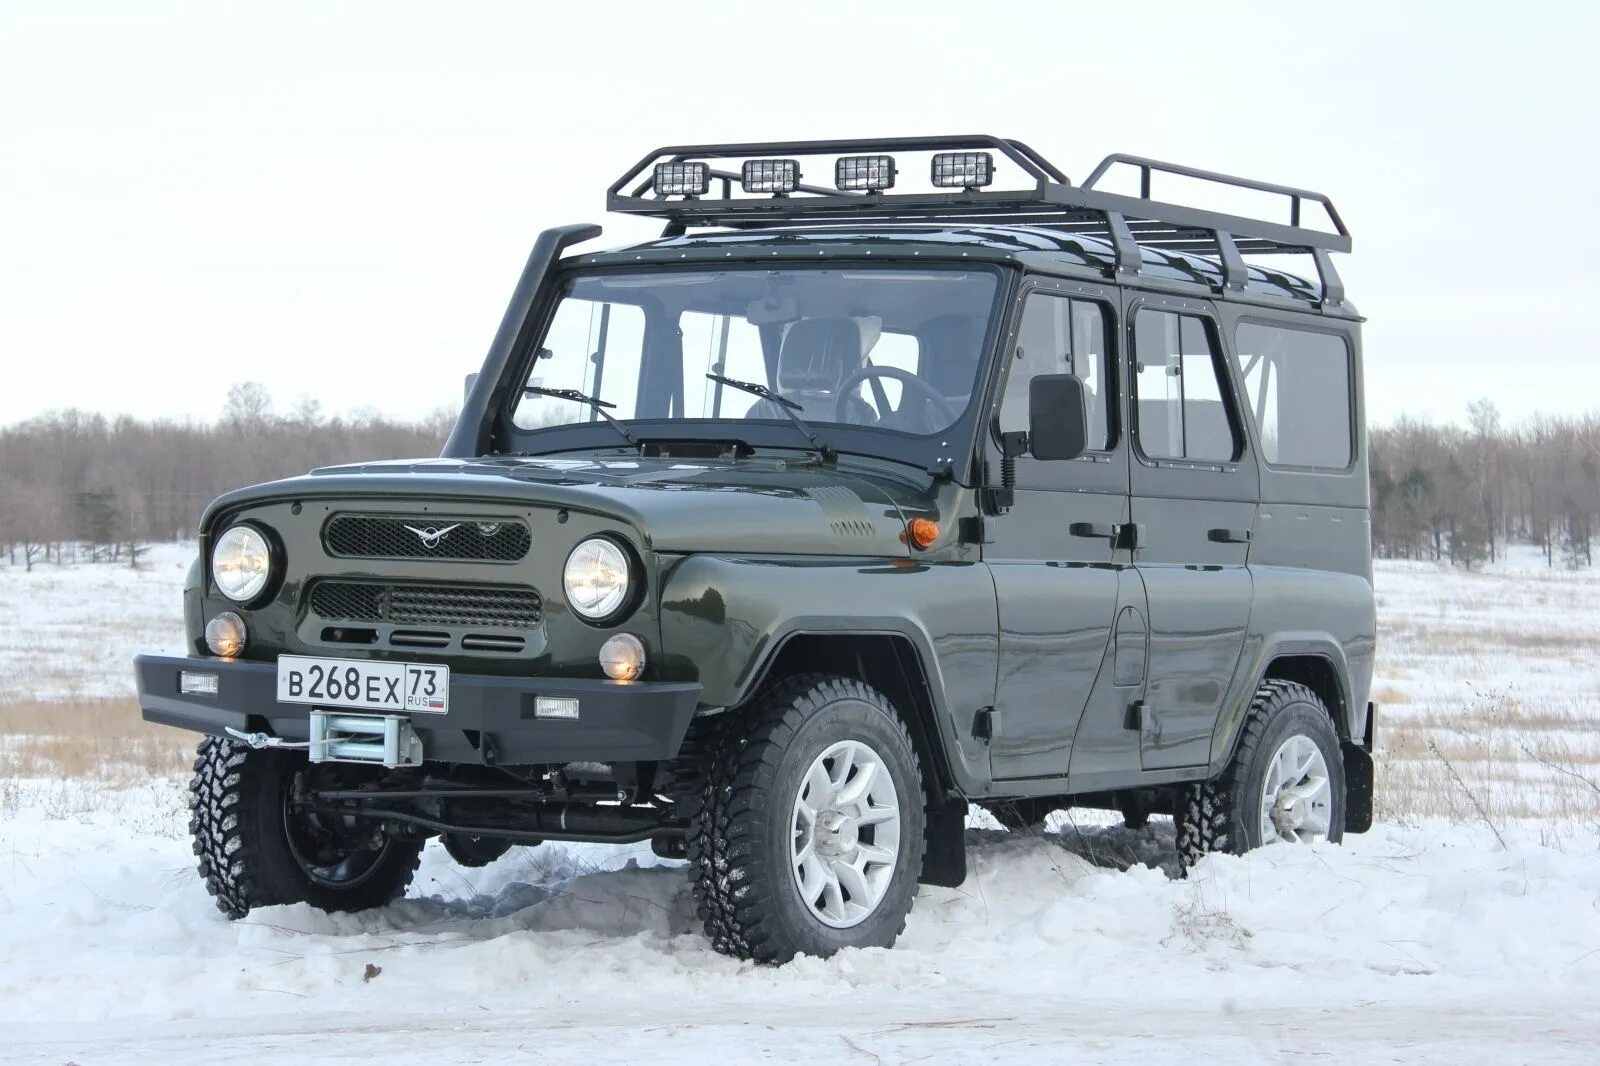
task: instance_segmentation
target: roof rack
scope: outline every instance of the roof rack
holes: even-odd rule
[[[762,142],[661,147],[645,156],[608,189],[607,210],[666,219],[666,235],[679,235],[692,225],[744,229],[828,223],[1026,225],[1106,238],[1115,250],[1117,272],[1136,275],[1142,261],[1141,246],[1216,256],[1221,266],[1223,289],[1242,290],[1247,279],[1244,254],[1306,253],[1312,255],[1321,278],[1324,304],[1342,303],[1343,288],[1328,253],[1351,251],[1351,234],[1325,194],[1123,154],[1108,155],[1080,186],[1073,186],[1065,174],[1024,142],[985,135],[964,136]],[[928,193],[844,190],[794,182],[789,193],[742,195],[741,173],[715,167],[716,161],[808,156],[974,151],[996,153],[1027,179],[1024,188],[990,190],[986,187],[947,188]],[[1153,198],[1151,177],[1157,174],[1287,199],[1287,222],[1224,213]],[[678,198],[659,195],[654,184],[656,164],[705,162],[709,179],[705,194]],[[1138,196],[1110,192],[1097,187],[1114,168],[1133,167],[1140,178]],[[1308,203],[1324,212],[1332,230],[1308,228],[1301,219]],[[709,195],[711,181],[720,185],[720,196]]]

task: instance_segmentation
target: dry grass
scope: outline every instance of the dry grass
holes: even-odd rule
[[[1497,821],[1551,818],[1589,822],[1600,821],[1600,746],[1593,735],[1593,719],[1576,707],[1522,700],[1510,693],[1487,693],[1469,705],[1445,711],[1434,708],[1379,729],[1377,752],[1376,804],[1379,818],[1403,821],[1421,817],[1441,817],[1456,821]]]
[[[192,762],[195,737],[187,732],[143,722],[137,705],[132,700],[93,700],[68,703],[33,701],[0,704],[0,779],[90,779],[115,787],[136,786],[152,779],[187,773]]]

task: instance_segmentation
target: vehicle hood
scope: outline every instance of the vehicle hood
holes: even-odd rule
[[[214,521],[241,506],[268,499],[335,498],[356,500],[376,497],[418,499],[490,500],[522,506],[566,508],[604,515],[633,526],[647,548],[667,552],[735,552],[739,553],[907,556],[905,510],[920,511],[917,500],[928,498],[901,480],[809,462],[761,456],[734,460],[621,457],[500,457],[472,460],[442,459],[370,463],[319,469],[308,475],[242,489],[222,497],[208,509],[201,528],[210,530]]]

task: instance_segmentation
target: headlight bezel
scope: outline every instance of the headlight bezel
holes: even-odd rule
[[[208,576],[210,584],[217,594],[230,603],[247,608],[263,602],[273,594],[283,573],[284,552],[277,539],[268,528],[254,520],[231,521],[212,537],[210,550],[207,555]],[[217,555],[226,537],[236,529],[243,529],[260,538],[264,546],[268,564],[265,578],[256,590],[244,597],[236,597],[227,591],[217,577]]]
[[[607,628],[620,623],[634,612],[643,598],[645,581],[640,557],[627,539],[615,533],[604,532],[586,536],[573,545],[563,563],[561,574],[562,599],[574,617],[595,628]],[[605,544],[618,552],[622,560],[627,582],[616,605],[603,613],[591,615],[579,607],[570,590],[568,578],[575,556],[587,545],[593,543]]]

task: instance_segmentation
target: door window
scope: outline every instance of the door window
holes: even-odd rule
[[[1136,433],[1140,451],[1148,458],[1224,462],[1237,458],[1241,449],[1225,403],[1225,371],[1203,318],[1149,309],[1140,311],[1135,322],[1135,367]]]
[[[1104,451],[1110,447],[1108,377],[1106,370],[1106,318],[1100,304],[1037,291],[1027,297],[1010,362],[999,414],[1000,432],[1020,432],[1028,429],[1029,384],[1036,375],[1071,373],[1083,380],[1088,420],[1088,451]]]

